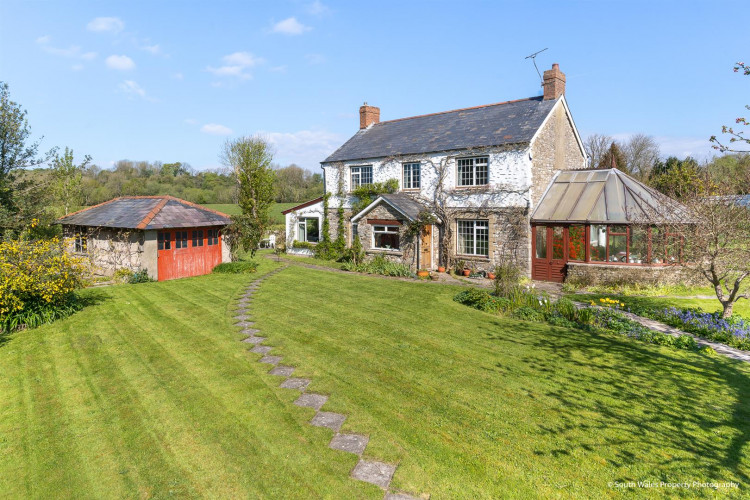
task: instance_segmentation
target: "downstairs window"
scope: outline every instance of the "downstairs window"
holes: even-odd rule
[[[373,248],[387,250],[400,250],[399,230],[399,226],[395,225],[373,225]]]

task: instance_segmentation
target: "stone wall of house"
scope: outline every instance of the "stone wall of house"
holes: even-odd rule
[[[567,267],[567,273],[566,282],[584,286],[593,285],[618,285],[622,284],[667,285],[684,284],[689,286],[701,284],[701,278],[691,270],[681,266],[634,266],[603,264],[569,263]]]
[[[405,235],[408,228],[408,221],[398,212],[385,203],[381,203],[374,208],[358,221],[357,232],[364,250],[369,257],[380,255],[391,261],[407,264],[416,270],[416,262],[415,255],[417,238]],[[373,248],[374,242],[373,224],[367,223],[368,219],[376,219],[392,221],[397,221],[401,223],[399,227],[400,246],[399,250],[385,250]]]
[[[338,217],[339,219],[338,209],[334,208],[329,208],[328,212],[328,216],[330,227],[330,235],[331,241],[335,241],[338,236]],[[351,225],[350,220],[353,215],[351,210],[345,208],[344,213],[344,224],[345,232],[344,236],[347,246],[351,244]],[[321,219],[321,239],[322,237],[322,221]]]
[[[533,211],[550,183],[556,171],[561,170],[581,169],[586,167],[586,158],[576,137],[574,125],[564,106],[560,103],[555,108],[537,135],[531,146],[532,167],[531,180],[531,206]]]
[[[471,269],[486,271],[491,271],[502,262],[510,260],[520,267],[526,274],[530,268],[530,255],[528,251],[531,236],[527,210],[522,208],[497,208],[483,210],[479,212],[471,211],[456,212],[456,218],[452,222],[452,235],[450,247],[455,254],[455,259],[464,260]],[[489,223],[489,257],[465,255],[458,253],[458,219],[487,219]]]

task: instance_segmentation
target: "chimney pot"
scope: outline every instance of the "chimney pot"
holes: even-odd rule
[[[367,129],[370,125],[379,123],[380,113],[380,108],[373,106],[369,106],[366,101],[363,106],[360,107],[360,129]]]
[[[544,100],[553,100],[558,98],[563,95],[564,95],[565,91],[566,78],[564,73],[560,71],[558,63],[554,63],[551,69],[544,72],[543,78]]]

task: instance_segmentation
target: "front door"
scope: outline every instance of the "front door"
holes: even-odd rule
[[[433,225],[426,225],[421,234],[420,251],[421,249],[420,260],[420,267],[423,269],[432,269],[432,233]]]

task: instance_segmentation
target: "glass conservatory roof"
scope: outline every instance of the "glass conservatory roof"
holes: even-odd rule
[[[585,223],[632,223],[687,222],[687,213],[684,206],[616,169],[617,168],[598,170],[561,171],[556,174],[532,215],[532,222]]]

